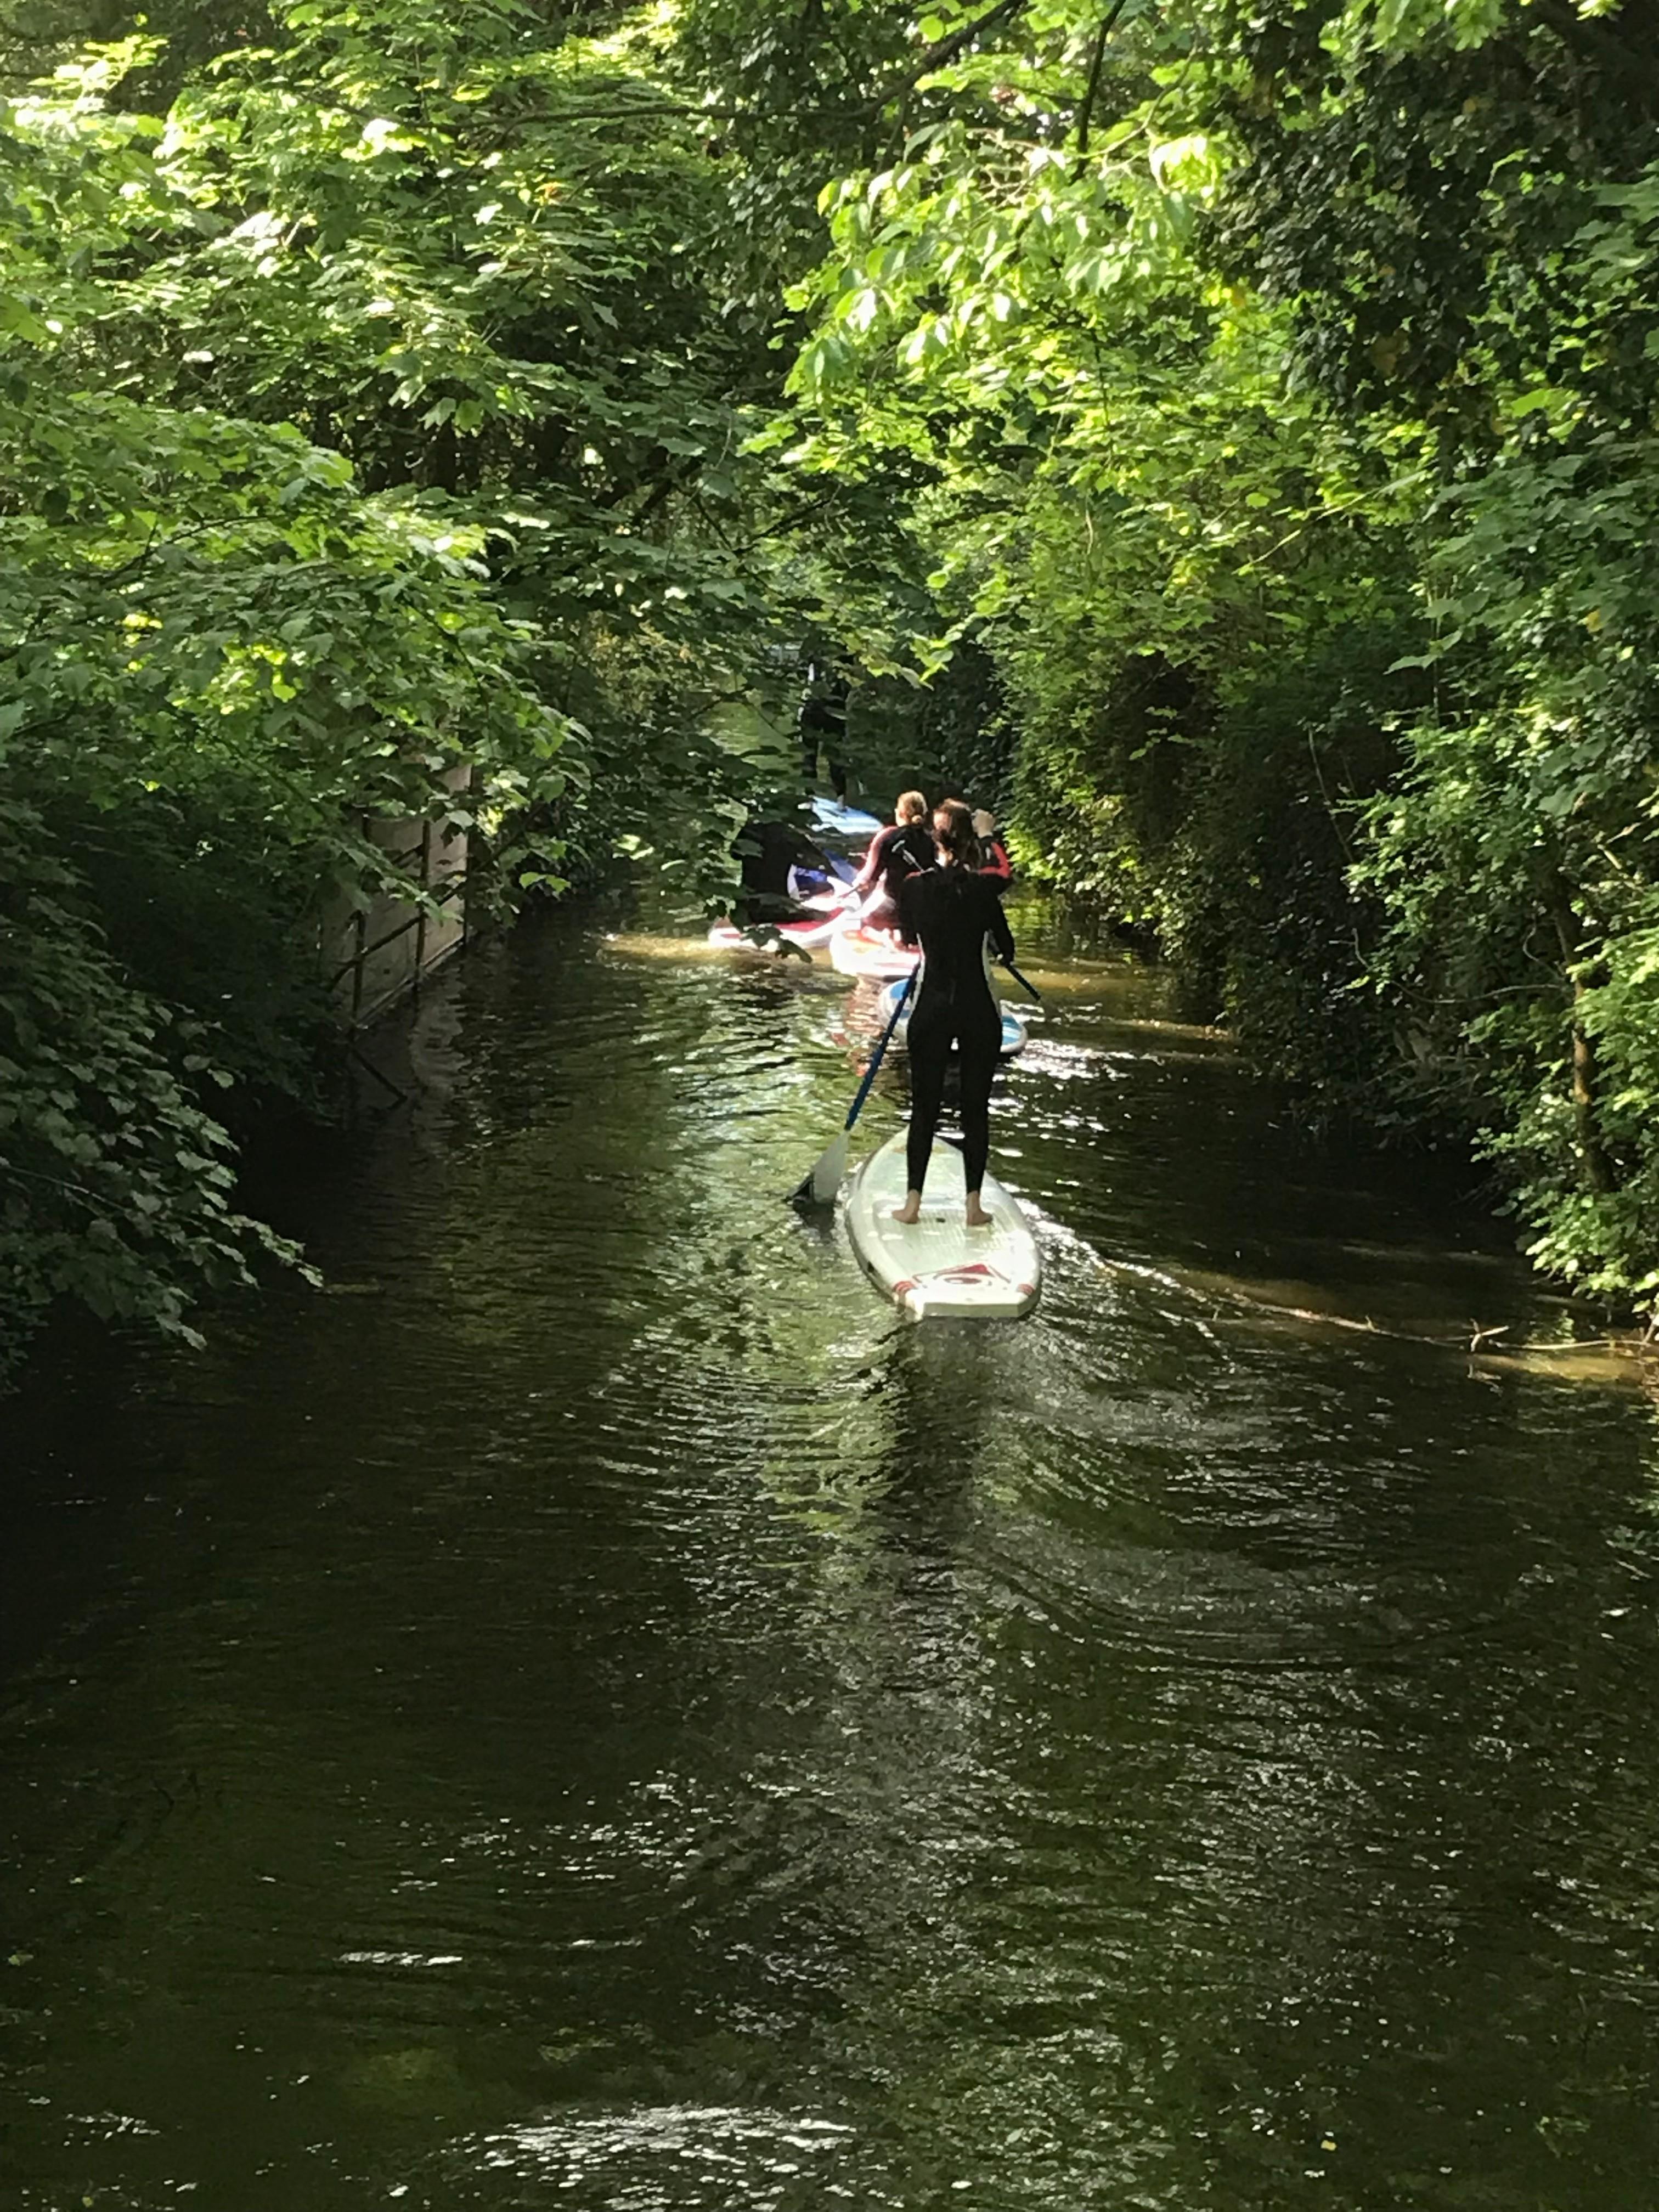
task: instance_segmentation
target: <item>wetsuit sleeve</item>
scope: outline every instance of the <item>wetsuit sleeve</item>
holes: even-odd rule
[[[988,902],[987,927],[998,952],[1005,961],[1012,963],[1016,956],[1015,942],[1000,898],[987,878],[987,887],[990,893]]]
[[[1007,853],[1000,841],[992,840],[985,848],[986,858],[979,872],[988,879],[1002,886],[1006,886],[1012,879],[1012,866]]]
[[[891,827],[878,831],[872,839],[854,883],[854,889],[862,891],[869,890],[878,878],[882,870],[888,845],[895,833]]]

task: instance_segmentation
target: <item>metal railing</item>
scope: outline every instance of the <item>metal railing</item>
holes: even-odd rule
[[[387,857],[410,864],[409,899],[388,891],[368,908],[359,908],[344,925],[351,932],[351,948],[328,974],[329,988],[341,998],[347,1027],[356,1031],[417,985],[428,972],[461,948],[465,941],[466,844],[461,832],[438,842],[432,822],[422,823],[419,844]],[[378,975],[373,965],[385,952],[413,938],[407,958],[386,963]],[[368,834],[396,835],[412,824],[365,824]],[[457,908],[456,923],[446,925],[444,912]],[[459,858],[452,860],[449,848],[459,845]]]

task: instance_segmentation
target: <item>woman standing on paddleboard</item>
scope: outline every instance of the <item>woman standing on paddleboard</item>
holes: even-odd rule
[[[919,1218],[923,1184],[939,1115],[948,1057],[954,1044],[960,1055],[961,1119],[969,1227],[988,1226],[991,1219],[980,1203],[989,1143],[988,1098],[1000,1048],[1002,1018],[986,973],[983,950],[988,933],[1006,961],[1015,959],[1015,945],[994,880],[978,872],[981,854],[969,810],[953,799],[935,809],[932,821],[939,866],[908,878],[899,888],[899,930],[905,943],[921,945],[924,959],[920,992],[908,1029],[913,1100],[907,1140],[908,1194],[894,1219],[912,1224]]]

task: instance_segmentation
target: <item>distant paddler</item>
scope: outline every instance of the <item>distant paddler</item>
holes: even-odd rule
[[[981,846],[980,873],[997,883],[999,889],[1006,889],[1012,880],[1012,867],[1006,848],[998,836],[996,821],[990,811],[983,808],[975,811],[972,817],[973,827]]]

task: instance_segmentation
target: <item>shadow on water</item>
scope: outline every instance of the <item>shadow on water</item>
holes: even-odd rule
[[[579,2208],[1193,2208],[1645,2209],[1659,2142],[1644,2086],[1656,2022],[1659,1759],[1640,1719],[1659,1694],[1651,1409],[1610,1370],[1578,1382],[1456,1350],[1472,1318],[1527,1338],[1564,1329],[1492,1230],[1389,1165],[1304,1147],[1211,1034],[1170,1023],[1157,976],[1021,938],[1050,1003],[999,1092],[993,1146],[1045,1243],[1045,1303],[1027,1324],[907,1326],[873,1297],[838,1236],[782,1202],[843,1115],[864,1042],[841,980],[556,915],[481,950],[380,1041],[409,1105],[317,1148],[276,1194],[329,1277],[230,1310],[201,1358],[129,1348],[88,1375],[70,1345],[8,1429],[0,1847],[9,1963],[0,1970],[0,2165],[8,2206],[233,2204],[241,2212],[568,2204]],[[900,1066],[867,1109],[871,1145],[899,1123]]]

